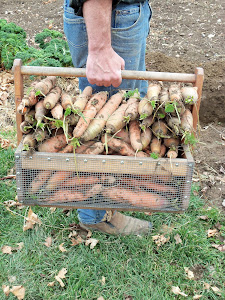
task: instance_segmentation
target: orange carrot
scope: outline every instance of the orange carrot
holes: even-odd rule
[[[72,113],[71,114],[66,116],[65,119],[65,120],[68,124],[73,126],[77,124],[79,120],[80,116],[76,114]]]
[[[63,187],[72,187],[76,186],[91,185],[98,183],[99,179],[98,177],[92,176],[75,176],[71,178],[66,180],[67,181],[63,182]]]
[[[143,147],[142,145],[141,138],[141,130],[139,126],[139,122],[136,120],[129,122],[129,133],[131,144],[131,145],[135,151],[141,151]]]
[[[100,110],[97,114],[94,120],[92,120],[90,124],[84,133],[81,137],[82,140],[86,141],[93,140],[103,129],[108,119],[116,109],[117,109],[121,102],[123,98],[123,96],[122,92],[117,92],[119,93],[114,94]]]
[[[37,142],[41,142],[44,141],[48,134],[47,130],[44,130],[40,128],[37,128],[34,133],[34,138],[35,138]]]
[[[34,86],[36,92],[39,92],[40,91],[43,96],[44,94],[44,96],[48,94],[51,89],[55,86],[56,81],[56,77],[54,76],[49,76],[47,77],[36,84],[35,87]]]
[[[169,88],[169,91],[170,101],[174,102],[178,102],[178,101],[182,100],[182,96],[180,88],[180,85],[176,84],[171,84]]]
[[[182,88],[181,87],[181,92],[184,100],[185,102],[186,103],[193,104],[197,102],[198,100],[198,95],[197,91],[199,89],[196,87],[186,86]]]
[[[68,93],[62,92],[61,97],[61,104],[64,110],[66,110],[68,108],[72,108],[73,106],[73,102],[72,98]]]
[[[85,194],[86,199],[93,197],[99,194],[100,192],[101,194],[102,188],[102,184],[96,184],[88,190]]]
[[[24,106],[28,106],[30,107],[34,105],[38,102],[38,98],[35,93],[35,91],[33,88],[29,93],[29,95],[25,95],[23,99],[22,98],[22,103]]]
[[[148,87],[147,94],[147,98],[151,101],[157,101],[159,97],[159,94],[161,90],[161,86],[159,84],[155,83],[150,83]]]
[[[178,154],[178,148],[176,147],[172,149],[169,149],[168,153],[167,151],[167,157],[171,159],[173,159],[177,158]]]
[[[86,149],[83,153],[85,154],[96,155],[100,154],[104,151],[104,147],[103,143],[99,142],[97,142],[95,143]]]
[[[153,138],[151,142],[150,147],[152,153],[160,154],[161,148],[161,140],[156,138]]]
[[[44,107],[47,109],[51,109],[56,105],[60,98],[61,94],[61,88],[57,86],[58,87],[53,88],[46,96],[44,99]]]
[[[150,143],[151,142],[152,134],[151,130],[148,128],[147,128],[142,132],[140,138],[141,136],[142,149],[146,149]]]
[[[168,88],[163,88],[160,95],[159,100],[160,104],[164,104],[164,105],[170,101]]]
[[[153,109],[153,107],[150,102],[149,99],[145,98],[141,98],[143,99],[139,102],[138,110],[139,114],[142,118],[145,118],[151,115],[152,115]]]
[[[45,201],[47,203],[53,203],[57,202],[61,204],[61,203],[74,202],[80,201],[84,201],[86,197],[85,197],[83,193],[79,191],[62,190],[58,190],[56,193],[46,198]]]
[[[24,106],[22,102],[21,101],[17,108],[17,113],[22,114],[20,115],[24,115],[30,111],[30,107]]]
[[[175,145],[175,147],[179,145],[180,143],[179,139],[177,138],[165,138],[164,141],[165,146],[169,148],[174,147]]]
[[[128,189],[116,187],[112,188],[106,189],[103,189],[102,193],[104,197],[111,199],[113,201],[123,203],[128,203],[134,206],[151,209],[162,209],[167,207],[169,203],[168,204],[168,200],[164,197],[155,193],[153,193],[137,190],[139,191],[133,191]]]
[[[120,182],[126,185],[126,186],[129,185],[135,188],[136,189],[144,188],[148,191],[153,192],[163,193],[167,193],[171,194],[176,195],[178,191],[177,190],[176,188],[171,186],[161,185],[158,183],[152,182],[148,180],[142,180],[131,178],[124,178],[120,179]]]
[[[127,143],[130,144],[130,139],[128,130],[122,129],[113,136],[115,137],[119,137],[117,138],[121,139]]]
[[[22,142],[25,150],[25,148],[31,149],[30,148],[34,149],[36,144],[36,140],[34,138],[32,133],[28,133],[30,134],[25,135]]]
[[[88,142],[81,144],[82,145],[78,147],[75,152],[77,153],[75,154],[79,154],[84,153],[84,151],[89,147],[91,146],[96,142],[94,141],[88,141]]]
[[[160,157],[164,157],[166,152],[166,146],[163,144],[162,143],[160,150],[159,158]]]
[[[73,107],[74,109],[80,111],[81,113],[84,109],[92,94],[92,88],[91,86],[87,86],[80,95],[76,96],[75,101],[73,105]]]
[[[72,153],[73,152],[73,148],[74,148],[72,144],[69,144],[64,147],[66,148],[63,148],[63,149],[58,152],[60,153]]]
[[[137,151],[139,152],[135,155],[138,157],[149,157],[149,156],[146,152],[142,151]]]
[[[138,116],[139,97],[140,96],[136,93],[135,92],[134,96],[133,96],[129,99],[131,103],[131,104],[130,103],[126,109],[124,116],[125,119],[127,123],[131,121],[136,119]],[[131,100],[131,99],[135,99],[134,100],[132,103]]]
[[[84,119],[82,116],[79,120],[73,132],[73,136],[77,138],[81,137],[82,135],[88,127],[93,118],[95,117],[98,112],[103,106],[105,103],[107,99],[107,93],[105,92],[100,92],[91,97],[91,98],[88,102],[83,112]]]
[[[116,138],[113,138],[107,135],[107,142],[105,139],[105,135],[103,135],[102,138],[102,142],[105,144],[107,144],[107,146],[115,151],[121,155],[130,156],[135,156],[135,152],[131,145],[130,145],[123,141]]]
[[[67,141],[65,136],[64,134],[60,134],[52,137],[44,142],[38,146],[38,151],[43,152],[57,152],[59,151],[67,145]]]
[[[44,100],[42,100],[38,102],[37,103],[35,106],[35,118],[37,121],[37,128],[39,125],[43,120],[46,115],[47,115],[48,111],[44,106]]]
[[[63,115],[63,108],[61,104],[59,103],[57,103],[51,110],[52,117],[55,119],[59,119],[58,120],[62,119]]]
[[[152,130],[155,136],[159,137],[157,138],[165,137],[168,131],[167,126],[163,121],[159,121],[155,122],[152,126]]]
[[[38,192],[40,188],[44,185],[50,176],[51,175],[51,171],[46,170],[44,171],[40,171],[31,183],[29,190],[31,194],[34,194]]]
[[[20,125],[20,129],[22,133],[27,134],[31,132],[32,131],[32,127],[27,121],[23,121]]]
[[[45,188],[47,191],[51,191],[57,188],[61,188],[63,183],[71,174],[71,172],[67,171],[56,171],[50,178],[48,181],[46,186],[45,187]]]
[[[24,115],[24,120],[28,122],[28,123],[32,125],[36,122],[35,117],[35,110],[31,109],[33,110],[31,110]]]
[[[181,128],[186,132],[191,132],[193,129],[193,117],[191,111],[188,109],[187,108],[181,117]]]

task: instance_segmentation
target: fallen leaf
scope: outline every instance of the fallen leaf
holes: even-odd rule
[[[8,279],[10,283],[17,281],[16,280],[16,276],[8,276]]]
[[[185,294],[186,293],[181,292],[180,288],[177,286],[178,287],[172,286],[172,292],[177,295],[180,295],[185,297],[189,296]]]
[[[29,229],[33,229],[34,225],[37,224],[40,226],[42,223],[40,219],[38,217],[31,209],[32,208],[29,208],[28,215],[26,218],[26,223],[23,228],[23,231],[25,231]]]
[[[210,237],[212,237],[218,235],[218,230],[216,229],[209,229],[207,232],[207,236]]]
[[[174,227],[173,226],[169,226],[165,224],[163,224],[160,229],[160,232],[164,234],[169,234],[173,231]]]
[[[190,279],[194,279],[194,273],[190,270],[188,269],[190,268],[185,267],[184,269],[186,273],[188,278]]]
[[[212,244],[212,248],[213,247],[217,249],[222,252],[225,252],[225,244],[218,245],[216,244]]]
[[[170,240],[170,237],[167,237],[167,238],[163,235],[154,235],[156,236],[152,236],[152,238],[159,248],[161,246]]]
[[[69,238],[78,236],[78,235],[77,231],[73,230],[72,233],[71,231],[68,237]]]
[[[99,241],[99,240],[92,238],[90,238],[86,240],[85,244],[86,246],[90,245],[90,249],[93,249]]]
[[[208,216],[204,215],[200,216],[198,216],[198,219],[204,220],[208,220]]]
[[[24,247],[24,243],[22,242],[16,244],[19,246],[12,249],[14,250],[20,250]]]
[[[201,295],[196,295],[192,297],[194,298],[192,299],[197,300],[199,299],[203,296]]]
[[[25,288],[21,285],[19,286],[14,286],[10,289],[10,293],[11,292],[16,296],[18,300],[20,300],[24,299],[25,295]]]
[[[204,282],[204,289],[205,289],[209,290],[210,288],[210,284]]]
[[[51,237],[47,237],[44,244],[46,247],[50,247],[52,244],[52,238]]]
[[[103,275],[102,278],[100,281],[102,285],[105,285],[105,277]]]
[[[53,282],[50,282],[46,285],[51,287],[54,286],[55,282],[56,281],[51,281]]]
[[[57,207],[50,207],[50,209],[51,213],[55,212],[56,208]]]
[[[59,250],[62,252],[67,252],[67,250],[63,247],[64,243],[63,243],[59,245]]]
[[[2,286],[3,291],[6,296],[9,296],[10,290],[9,286],[3,285]]]
[[[72,241],[71,245],[74,246],[75,246],[84,242],[84,241],[79,235],[75,238],[71,238],[71,243]]]
[[[211,285],[211,289],[218,295],[221,296],[221,292],[219,288],[215,286],[213,288]]]
[[[176,234],[174,237],[174,238],[176,242],[176,244],[183,244],[182,240],[181,239],[179,234]]]
[[[98,300],[103,300],[105,299],[101,296],[96,299]]]
[[[64,287],[65,285],[62,280],[63,279],[65,278],[65,274],[67,273],[67,269],[66,268],[62,268],[59,272],[58,275],[55,276],[55,279],[59,282],[61,287]]]
[[[2,253],[7,254],[12,254],[12,247],[7,245],[4,245],[1,249]]]

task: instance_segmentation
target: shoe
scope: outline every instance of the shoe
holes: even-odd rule
[[[148,234],[150,233],[152,229],[152,225],[150,222],[142,220],[128,216],[126,216],[118,212],[117,211],[113,213],[110,211],[111,212],[107,212],[106,217],[100,222],[96,224],[92,224],[92,225],[80,223],[81,227],[87,230],[92,230],[97,231],[108,234],[119,235],[139,235]]]

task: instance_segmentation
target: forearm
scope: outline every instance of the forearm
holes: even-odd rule
[[[87,0],[83,6],[83,14],[86,25],[88,37],[88,55],[86,67],[86,75],[88,80],[90,84],[95,84],[99,86],[104,86],[106,87],[112,85],[117,88],[121,84],[122,80],[121,73],[121,69],[124,69],[124,61],[113,49],[111,45],[111,26],[112,4],[112,0]]]
[[[112,4],[112,0],[89,0],[84,3],[83,8],[83,16],[85,20],[87,30],[88,38],[88,48],[89,52],[101,51],[104,48],[111,48],[111,22]]]

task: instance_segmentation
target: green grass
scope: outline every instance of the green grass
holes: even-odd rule
[[[16,193],[16,185],[15,180],[0,181],[0,248],[4,245],[16,247],[17,243],[24,242],[24,247],[19,251],[14,251],[12,255],[0,253],[0,285],[24,285],[26,292],[25,299],[58,299],[96,299],[101,296],[105,299],[126,299],[129,295],[131,299],[182,299],[182,296],[175,296],[171,291],[171,286],[177,286],[189,296],[185,299],[192,299],[195,294],[203,294],[202,299],[224,299],[225,265],[225,259],[224,254],[211,246],[212,243],[220,244],[222,235],[225,240],[225,223],[223,214],[216,208],[208,210],[203,201],[198,195],[198,187],[193,187],[194,194],[192,194],[188,210],[183,214],[159,214],[155,213],[149,216],[139,212],[127,214],[151,221],[155,225],[152,235],[141,237],[122,237],[108,236],[94,232],[91,236],[100,240],[93,250],[83,244],[72,246],[68,236],[70,232],[69,225],[77,221],[76,209],[72,211],[68,217],[60,208],[51,213],[50,208],[36,207],[31,208],[41,220],[43,224],[35,229],[23,232],[24,217],[27,213],[27,207],[20,210],[14,207],[10,208],[13,212],[8,211],[3,203],[7,200],[14,200]],[[5,176],[8,170],[14,166],[14,150],[10,149],[6,150],[0,149],[1,177]],[[172,232],[165,236],[170,236],[170,240],[158,249],[151,236],[161,234],[162,224],[173,228]],[[54,276],[63,268],[67,268],[68,272],[63,280],[65,287],[61,288],[57,281],[53,287],[46,286],[49,282],[54,281]],[[217,223],[222,225],[220,232],[220,237],[207,238],[207,230],[214,228]],[[217,287],[221,290],[222,296],[218,296],[212,289],[208,290],[204,289],[204,282]],[[184,266],[194,271],[195,279],[191,280],[186,277]],[[52,246],[48,248],[43,244],[49,235],[53,240]],[[9,298],[5,296],[0,288],[0,299],[16,299],[10,292]],[[183,244],[176,244],[174,236],[180,234]],[[58,247],[63,242],[67,252],[62,253]],[[200,215],[207,215],[209,220],[199,220]],[[102,276],[105,276],[105,284],[101,283]],[[14,275],[14,281],[10,282]]]

